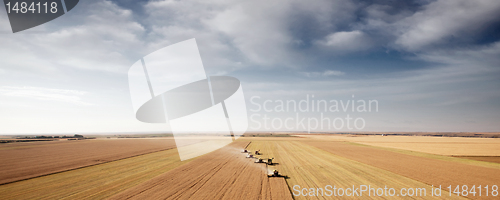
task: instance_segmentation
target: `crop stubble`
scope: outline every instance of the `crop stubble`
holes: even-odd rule
[[[449,161],[435,159],[399,153],[372,147],[360,145],[356,145],[345,142],[323,141],[304,141],[303,143],[313,146],[342,157],[363,163],[401,175],[427,184],[436,186],[441,185],[445,189],[450,185],[454,186],[459,185],[467,185],[470,189],[473,185],[477,186],[496,185],[500,184],[500,170],[498,169],[478,166]],[[475,196],[469,196],[469,198],[484,198],[484,193],[482,197]]]
[[[252,141],[249,148],[254,149],[260,149],[264,153],[261,157],[274,157],[278,165],[272,167],[277,169],[282,173],[291,177],[287,180],[290,191],[298,193],[292,189],[296,184],[302,188],[323,188],[328,185],[345,188],[362,185],[370,185],[371,187],[384,188],[384,186],[392,187],[398,190],[401,188],[426,188],[428,194],[425,199],[434,199],[430,196],[431,186],[375,167],[334,155],[328,152],[300,142],[291,140],[287,141],[266,140]],[[295,199],[330,199],[334,197],[322,196],[294,196]],[[383,199],[388,197],[367,196],[365,193],[362,197],[350,197],[344,196],[341,198],[351,198],[355,199],[359,198],[370,199]],[[454,195],[444,197],[447,199],[460,199]],[[412,197],[417,199],[420,197]]]
[[[64,171],[107,162],[158,151],[175,148],[175,143],[173,139],[104,139],[100,140],[64,141],[24,143],[0,144],[0,151],[0,184],[4,184],[17,181]]]
[[[291,195],[286,185],[285,181],[271,179],[267,178],[265,164],[259,164],[253,163],[254,159],[248,159],[240,152],[249,142],[237,141],[225,147],[195,159],[189,163],[161,175],[112,197],[110,199],[185,199],[189,198],[196,199],[292,199]]]
[[[111,196],[166,172],[179,166],[190,162],[188,161],[181,162],[176,148],[168,150],[161,151],[105,163],[63,172],[35,178],[2,185],[0,185],[0,199],[62,199],[66,198],[75,199],[103,199]]]
[[[451,156],[500,156],[500,138],[481,138],[459,137],[443,137],[421,136],[399,136],[361,135],[302,135],[300,136],[316,140],[341,141],[347,141],[372,146],[398,149],[421,152],[431,154]]]

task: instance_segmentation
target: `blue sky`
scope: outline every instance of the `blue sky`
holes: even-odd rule
[[[0,9],[0,134],[41,133],[84,133],[169,131],[168,125],[141,123],[135,119],[128,90],[127,71],[134,62],[157,49],[195,37],[208,75],[229,75],[241,79],[248,107],[252,108],[249,99],[253,96],[260,96],[262,100],[301,100],[313,94],[316,99],[337,100],[362,99],[379,101],[379,111],[375,113],[324,113],[330,118],[348,115],[365,118],[366,126],[362,131],[500,131],[500,2],[495,0],[350,1],[317,0],[313,1],[130,1],[83,0],[67,14],[48,23],[16,34],[12,34],[5,10]],[[282,119],[296,115],[290,112],[254,113]],[[305,116],[317,117],[317,113],[301,113]]]

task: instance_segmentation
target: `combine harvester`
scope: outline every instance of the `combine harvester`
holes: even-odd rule
[[[279,172],[278,170],[273,167],[272,167],[270,170],[269,167],[271,165],[277,164],[278,163],[273,163],[274,158],[269,158],[265,161],[261,161],[263,162],[267,163],[266,164],[267,171],[269,172],[271,172],[267,174],[268,178],[275,177],[287,178],[289,177],[280,173]],[[271,170],[271,169],[272,169],[272,173]]]
[[[245,149],[240,152],[242,153],[246,153],[247,154],[246,158],[255,158],[254,155],[252,155],[250,151],[246,149]]]
[[[269,177],[267,178],[276,177],[280,177],[287,178],[289,177],[281,174],[280,174],[278,170],[275,169],[272,171],[273,172],[267,175]]]
[[[256,163],[266,163],[268,165],[273,165],[273,159],[275,158],[270,158],[264,159],[260,158],[256,158],[255,164]]]
[[[269,166],[272,165],[276,164],[277,163],[273,163],[274,158],[268,158],[266,159],[254,157],[254,155],[253,155],[245,149],[242,153],[248,153],[248,154],[246,158],[255,158],[255,163],[265,163],[267,171],[270,172]],[[273,169],[271,173],[267,174],[268,179],[269,178],[274,177],[288,178],[289,177],[282,174],[281,175],[277,169]],[[262,155],[260,152],[260,150],[256,150],[258,151],[255,151],[255,155]]]

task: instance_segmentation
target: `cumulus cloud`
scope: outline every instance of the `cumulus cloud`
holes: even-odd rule
[[[15,71],[23,71],[23,73],[44,73],[48,76],[54,76],[61,72],[60,68],[74,68],[82,70],[90,70],[122,73],[129,66],[131,54],[127,51],[140,47],[140,41],[138,37],[144,30],[142,26],[133,19],[131,11],[121,8],[109,1],[101,0],[89,2],[80,2],[79,6],[87,9],[75,9],[64,16],[53,21],[18,34],[3,34],[0,41],[6,48],[0,48],[0,54],[9,56],[2,60],[3,67]]]
[[[395,44],[406,50],[413,51],[421,50],[426,47],[452,43],[458,43],[468,40],[487,26],[499,21],[499,17],[500,1],[492,0],[477,0],[473,1],[461,0],[439,0],[425,6],[424,9],[415,13],[409,17],[399,21],[395,24],[399,33],[397,38]]]
[[[349,31],[351,32],[344,31],[340,31],[342,32],[337,32],[327,35],[324,40],[317,42],[322,45],[326,46],[338,52],[350,52],[367,50],[371,46],[371,42],[369,38],[363,32],[359,31]]]
[[[207,65],[219,68],[218,71],[232,71],[236,63],[241,63],[240,67],[264,67],[268,68],[291,67],[300,68],[309,59],[308,55],[298,49],[303,46],[307,46],[308,42],[317,40],[316,35],[324,34],[307,30],[312,29],[327,33],[350,21],[354,18],[354,14],[349,12],[356,10],[356,5],[349,1],[336,1],[322,0],[307,2],[298,0],[288,1],[280,0],[271,2],[261,1],[193,1],[189,2],[165,0],[166,1],[150,1],[145,6],[148,16],[145,24],[149,24],[151,31],[148,35],[154,37],[155,42],[150,44],[157,48],[194,37],[198,39],[202,56],[207,55],[203,60]]]
[[[171,44],[192,38],[197,38],[204,63],[213,74],[223,71],[228,73],[248,67],[262,67],[275,68],[284,67],[305,68],[318,52],[337,54],[354,53],[372,49],[383,48],[414,52],[446,42],[450,38],[468,38],[475,30],[490,24],[498,18],[499,2],[489,0],[467,1],[440,0],[428,3],[404,3],[361,3],[354,1],[337,1],[321,0],[306,2],[298,0],[288,1],[281,0],[270,3],[261,1],[239,1],[235,2],[219,1],[176,1],[172,0],[150,1],[136,6],[143,6],[143,14],[119,6],[111,1],[101,0],[80,2],[78,9],[73,10],[62,18],[25,32],[36,33],[36,37],[29,37],[25,34],[9,35],[2,37],[1,42],[10,48],[2,48],[0,53],[15,52],[26,52],[13,54],[12,59],[7,59],[8,66],[16,66],[15,69],[23,69],[27,66],[42,65],[46,74],[57,72],[60,67],[75,67],[81,69],[114,72],[124,72],[129,64],[142,56]],[[21,58],[30,55],[29,59]],[[62,53],[59,49],[66,49]]]
[[[151,52],[169,45],[189,39],[196,38],[202,59],[207,73],[211,75],[230,72],[243,68],[249,65],[245,56],[235,47],[230,43],[228,38],[210,27],[206,24],[206,20],[213,19],[217,13],[221,12],[232,3],[230,2],[204,1],[149,1],[144,8],[149,15],[144,19],[144,24],[148,30],[147,38],[145,36],[147,51]],[[205,9],[208,7],[212,9]]]
[[[287,9],[286,7],[282,10],[276,10],[269,4],[261,4],[263,7],[257,7],[249,3],[247,3],[233,6],[219,13],[212,19],[206,22],[210,27],[230,37],[232,44],[240,50],[245,57],[259,65],[270,65],[287,60],[287,55],[291,53],[289,49],[285,47],[290,44],[292,39],[286,31],[282,31],[284,25],[275,22],[281,21],[284,16],[283,10]],[[274,9],[275,13],[274,16],[266,15],[255,15],[255,13],[267,13]]]
[[[94,103],[99,109],[92,116],[109,115],[109,119],[129,117],[130,121],[135,121],[133,114],[123,112],[130,110],[126,73],[131,64],[147,54],[169,45],[196,37],[203,62],[209,75],[240,74],[240,80],[246,81],[245,93],[259,95],[268,92],[274,95],[303,94],[309,93],[376,96],[388,102],[442,99],[443,105],[461,105],[480,102],[482,98],[488,99],[499,98],[481,90],[485,84],[489,90],[497,91],[500,48],[499,42],[475,43],[485,29],[497,23],[500,13],[499,1],[488,0],[386,1],[328,0],[303,1],[298,0],[254,1],[202,1],[152,0],[123,7],[125,3],[106,0],[82,1],[69,13],[49,23],[12,35],[5,11],[0,9],[1,54],[0,85],[11,85],[0,89],[5,101],[19,98],[43,101],[32,105],[51,105],[54,110],[60,109],[53,102],[64,102],[79,106]],[[92,93],[83,93],[49,89],[61,84],[66,88],[78,88]],[[414,113],[420,111],[405,104],[400,106]],[[414,59],[425,62],[408,68]],[[391,59],[403,60],[390,67]],[[19,117],[32,116],[32,112],[28,110],[25,115]],[[360,61],[342,63],[342,59]],[[344,66],[334,70],[328,66]],[[466,98],[460,94],[474,93]],[[279,74],[278,78],[268,74]],[[24,85],[38,86],[23,88]],[[381,74],[369,74],[374,71]]]

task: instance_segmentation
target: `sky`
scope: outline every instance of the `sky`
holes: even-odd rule
[[[195,37],[207,75],[215,76],[223,75],[240,79],[246,101],[250,131],[391,131],[500,132],[500,25],[500,0],[421,0],[417,1],[361,0],[214,1],[128,0],[117,1],[101,0],[81,0],[73,10],[50,22],[18,33],[12,33],[5,9],[0,9],[0,111],[0,134],[121,133],[169,132],[169,124],[151,124],[138,121],[135,117],[128,86],[128,69],[140,58],[161,48]],[[377,111],[361,112],[349,110],[331,111],[300,111],[276,109],[280,101],[307,101],[366,102],[373,99],[378,102]],[[339,129],[313,126],[314,120],[342,118],[345,124],[348,116],[354,119],[361,118],[357,128],[344,126]],[[288,128],[277,125],[288,118],[295,118],[289,122],[312,119],[312,124]],[[275,121],[275,127],[265,127],[265,117]],[[261,109],[267,99],[267,111]]]

